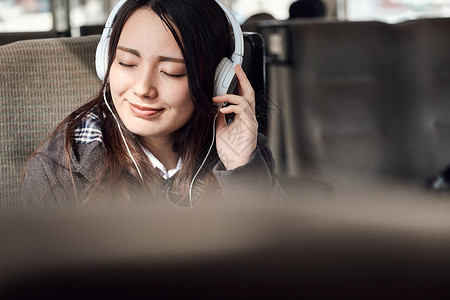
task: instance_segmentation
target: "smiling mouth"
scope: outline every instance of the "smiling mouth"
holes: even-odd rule
[[[164,109],[158,109],[148,108],[133,104],[129,103],[130,110],[136,115],[142,117],[148,117],[157,114],[163,110]]]

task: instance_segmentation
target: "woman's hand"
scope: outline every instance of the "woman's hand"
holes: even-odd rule
[[[235,70],[238,80],[238,95],[228,94],[214,97],[213,102],[220,104],[227,102],[231,105],[220,108],[216,123],[216,146],[219,157],[228,171],[248,163],[251,155],[255,149],[257,144],[257,139],[258,125],[255,113],[255,98],[253,89],[248,79],[241,66],[237,65]],[[225,114],[235,113],[234,121],[227,125]]]

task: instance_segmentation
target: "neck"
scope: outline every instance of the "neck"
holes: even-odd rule
[[[179,157],[178,153],[173,151],[173,146],[174,140],[169,138],[154,138],[150,139],[142,139],[141,141],[142,145],[146,148],[163,164],[166,169],[172,169],[176,167],[178,162]]]

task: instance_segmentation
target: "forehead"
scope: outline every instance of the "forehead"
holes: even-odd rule
[[[135,49],[144,53],[155,51],[165,52],[167,54],[176,54],[181,55],[181,51],[177,43],[170,30],[157,14],[148,8],[140,8],[132,13],[124,25],[119,38],[119,45]]]

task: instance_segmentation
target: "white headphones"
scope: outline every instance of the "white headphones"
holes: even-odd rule
[[[220,1],[216,0],[217,4],[222,8],[232,26],[233,33],[235,41],[235,49],[230,59],[226,57],[222,59],[216,68],[214,83],[214,96],[226,94],[233,90],[237,82],[235,72],[236,65],[242,64],[244,52],[244,44],[242,32],[240,25],[230,10],[223,4]],[[113,23],[119,10],[127,0],[121,0],[112,10],[107,20],[99,43],[96,52],[96,69],[98,77],[102,80],[105,79],[108,63],[108,52],[109,44]]]

